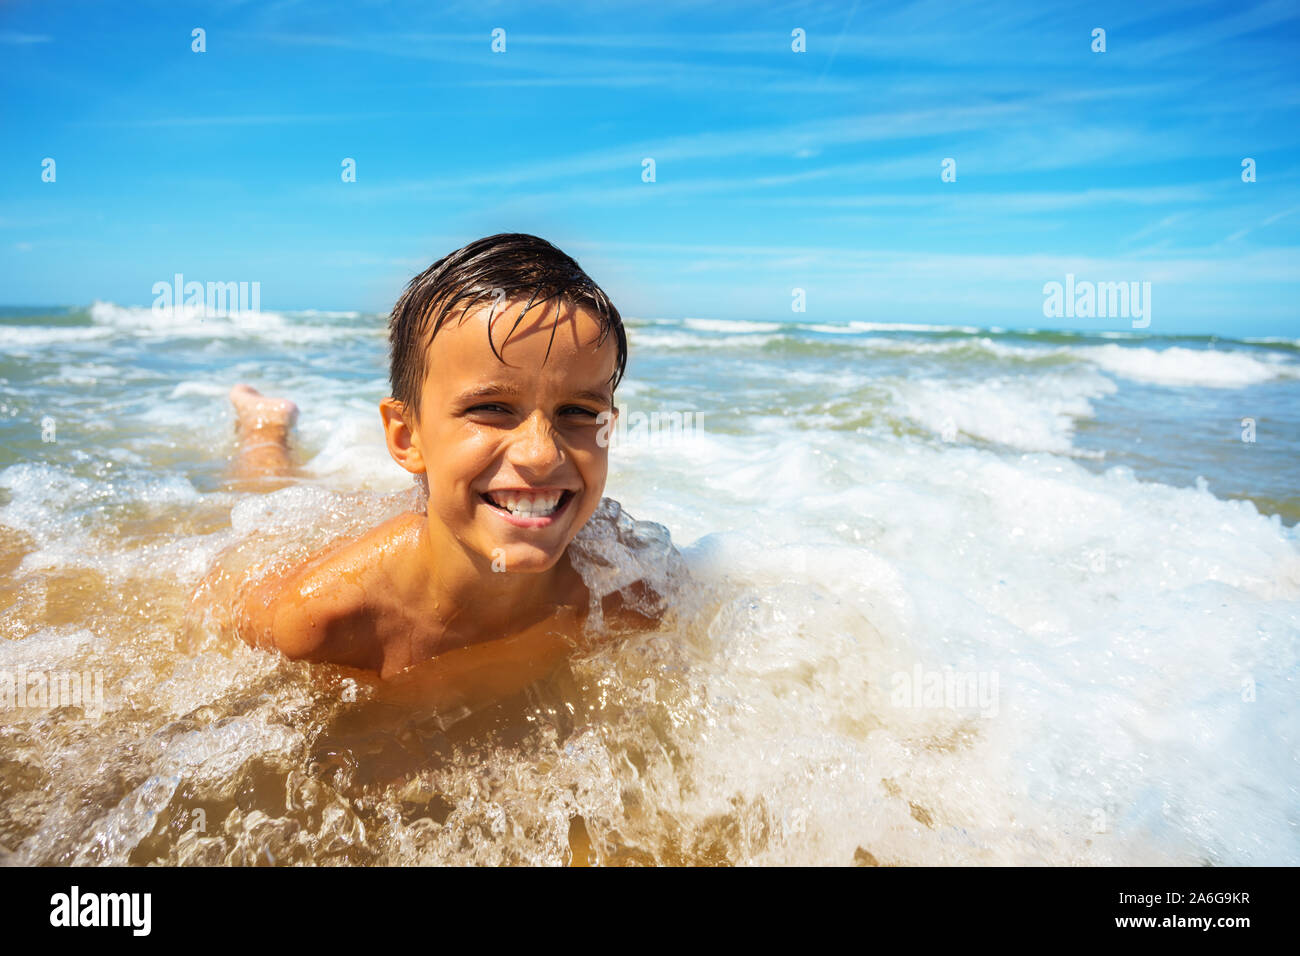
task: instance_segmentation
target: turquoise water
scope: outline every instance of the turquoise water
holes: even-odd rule
[[[97,303],[88,308],[0,311],[0,560],[7,641],[0,668],[102,666],[108,673],[108,713],[91,736],[66,712],[6,716],[2,847],[20,861],[248,862],[267,847],[277,860],[365,862],[563,862],[578,819],[603,862],[850,862],[858,855],[898,863],[1300,863],[1294,794],[1300,609],[1300,342],[887,325],[628,319],[632,361],[617,400],[629,412],[692,413],[699,428],[668,438],[632,436],[613,449],[608,497],[668,528],[699,580],[669,632],[576,664],[570,682],[540,697],[532,737],[421,769],[405,789],[316,772],[327,724],[301,671],[244,648],[176,649],[179,607],[218,550],[261,526],[301,536],[364,523],[400,503],[412,483],[384,450],[376,405],[388,393],[384,317],[347,311],[206,317]],[[222,486],[233,434],[225,391],[241,380],[301,405],[296,451],[304,472],[296,486],[259,497]],[[76,807],[41,789],[52,765],[92,788],[88,805]],[[966,674],[981,694],[956,698],[931,677]],[[214,822],[203,836],[176,836],[196,806]],[[112,780],[95,783],[112,748],[128,748]],[[336,764],[356,768],[359,749],[328,747]],[[416,734],[432,754],[452,744]],[[299,807],[285,793],[314,794]]]

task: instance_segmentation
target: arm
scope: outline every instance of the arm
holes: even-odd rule
[[[309,609],[300,592],[301,568],[290,568],[283,572],[270,574],[259,579],[246,578],[238,590],[234,616],[235,632],[241,640],[256,648],[276,648],[292,659],[311,658],[324,644],[325,631],[330,617],[324,608],[318,608],[316,614],[308,613]]]
[[[246,583],[236,603],[235,629],[240,638],[254,647],[276,649],[290,659],[333,664],[379,673],[383,665],[384,650],[378,635],[375,617],[366,610],[364,595],[359,586],[346,580],[326,563],[322,565],[302,565]]]
[[[190,651],[216,636],[227,641],[232,634],[254,648],[275,648],[291,659],[330,660],[362,667],[372,666],[370,658],[355,638],[364,628],[348,627],[355,590],[321,575],[334,549],[332,544],[302,563],[266,573],[260,564],[247,565],[238,557],[239,547],[220,554],[191,596],[184,617],[183,632]]]

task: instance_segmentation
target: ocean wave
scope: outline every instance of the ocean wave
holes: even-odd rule
[[[345,310],[341,311],[329,310],[307,309],[303,310],[293,310],[285,313],[295,318],[340,318],[353,319],[360,318],[365,313],[355,310]]]
[[[682,321],[683,327],[702,332],[743,333],[772,332],[778,330],[782,327],[780,323],[732,320],[700,319],[688,318]]]
[[[202,306],[184,305],[155,309],[151,307],[123,306],[97,299],[88,310],[93,323],[124,330],[165,332],[202,327],[209,331],[214,324],[225,325],[238,329],[259,331],[271,327],[282,328],[286,321],[280,313],[265,311],[224,311],[213,314]]]
[[[147,373],[142,373],[139,369],[126,368],[94,362],[89,362],[82,364],[62,363],[56,373],[40,379],[41,384],[78,386],[82,387],[102,385],[106,382],[118,383],[126,379],[147,377]]]
[[[934,379],[909,381],[892,386],[897,411],[944,440],[954,442],[964,436],[1025,451],[1041,451],[1070,455],[1083,455],[1073,447],[1072,436],[1078,421],[1094,416],[1093,401],[1119,390],[1110,379],[1095,372],[1071,371],[1026,378],[998,378],[966,384]]]
[[[355,337],[384,337],[387,333],[382,316],[367,321],[358,313],[308,313],[291,314],[269,311],[230,312],[212,315],[195,305],[155,310],[149,307],[125,306],[97,300],[87,311],[94,328],[112,333],[152,338],[260,340],[280,345],[332,343]],[[317,318],[357,318],[356,325],[317,325],[303,320],[299,315]]]
[[[975,326],[959,325],[934,325],[911,323],[862,321],[854,320],[846,323],[842,326],[835,324],[820,324],[806,327],[819,331],[831,333],[892,332],[901,332],[943,334],[961,333],[974,335],[987,330]]]
[[[687,331],[673,332],[649,331],[633,328],[627,330],[630,345],[637,348],[654,348],[667,350],[682,349],[702,349],[731,347],[754,348],[785,338],[778,333],[727,335],[701,335]]]
[[[746,334],[702,335],[684,328],[679,331],[631,331],[630,340],[638,349],[689,350],[710,348],[763,349],[766,353],[784,356],[839,356],[847,349],[901,358],[912,356],[937,358],[957,367],[970,360],[983,360],[1011,366],[1080,364],[1130,381],[1174,387],[1239,388],[1275,380],[1300,378],[1300,364],[1290,359],[1287,351],[1263,352],[1259,346],[1238,350],[1223,348],[1191,348],[1179,345],[1156,347],[1109,342],[1105,344],[1063,344],[1059,335],[1052,335],[1052,341],[1039,343],[1019,336],[1008,342],[990,335],[953,337],[940,339],[859,334],[833,341],[810,338],[802,334],[806,329],[821,330],[821,325],[786,331],[759,331],[767,325],[752,322],[753,330]]]
[[[168,395],[169,400],[190,396],[197,396],[205,398],[224,398],[230,391],[230,386],[226,384],[208,381],[182,381],[176,385]]]
[[[958,338],[935,341],[891,338],[874,336],[869,338],[854,340],[852,346],[882,352],[933,355],[980,355],[1000,359],[1035,361],[1058,358],[1066,354],[1063,350],[1041,346],[1010,345],[987,337]]]
[[[1133,381],[1178,387],[1240,388],[1282,378],[1300,378],[1300,366],[1280,360],[1267,361],[1239,352],[1193,349],[1176,346],[1163,349],[1109,345],[1078,347],[1072,351],[1107,371]]]
[[[1242,342],[1254,345],[1265,345],[1282,348],[1288,350],[1300,350],[1300,338],[1272,337],[1248,337],[1240,340]]]
[[[57,326],[53,327],[0,325],[0,346],[11,348],[39,347],[107,339],[113,336],[112,329],[81,326]]]

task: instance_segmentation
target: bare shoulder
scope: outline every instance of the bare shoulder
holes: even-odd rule
[[[239,600],[238,628],[240,637],[252,646],[275,647],[291,659],[319,660],[376,670],[384,655],[375,630],[376,593],[383,593],[388,566],[410,538],[419,516],[404,513],[378,525],[359,537],[331,542],[296,566],[249,581]]]

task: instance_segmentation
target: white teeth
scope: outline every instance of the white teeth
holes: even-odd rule
[[[563,493],[543,495],[527,495],[510,492],[495,492],[490,494],[490,498],[501,507],[519,517],[546,517],[555,511]]]

